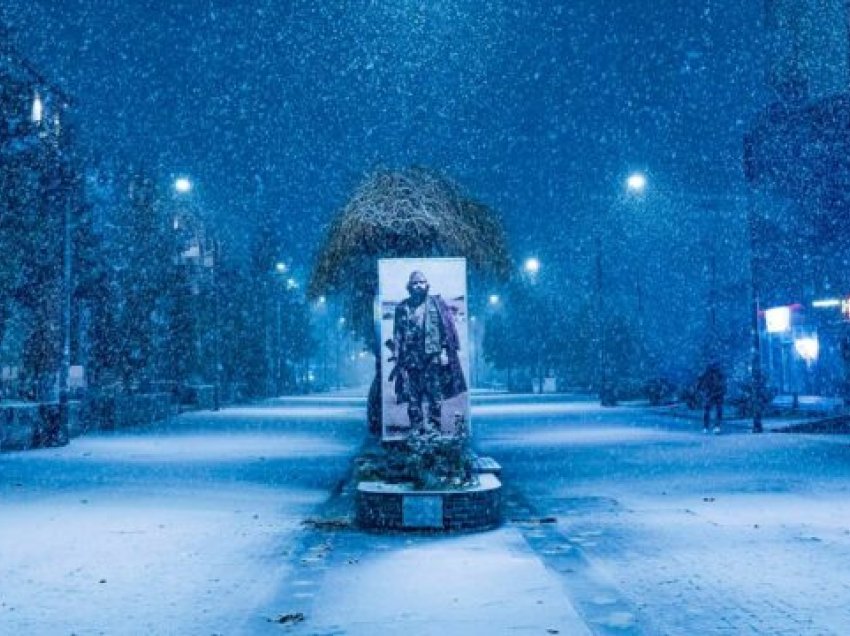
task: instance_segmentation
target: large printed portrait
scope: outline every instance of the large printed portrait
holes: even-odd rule
[[[461,258],[412,258],[408,259],[380,259],[378,264],[379,290],[376,310],[382,357],[382,439],[387,440],[403,439],[412,432],[434,430],[445,436],[455,436],[462,426],[469,432],[469,364],[466,260]]]

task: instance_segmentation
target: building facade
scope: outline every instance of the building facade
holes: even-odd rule
[[[55,398],[61,387],[67,387],[70,365],[71,225],[78,210],[79,195],[68,127],[71,100],[10,45],[7,34],[0,28],[0,252],[3,256],[0,266],[0,375],[4,394],[39,399]]]
[[[850,314],[846,311],[850,290],[850,75],[850,5],[844,0],[770,0],[764,7],[771,51],[767,78],[775,99],[754,121],[744,140],[744,171],[750,187],[750,220],[752,233],[754,279],[762,310],[760,326],[764,353],[763,360],[769,382],[782,391],[838,395],[847,394],[850,350]]]

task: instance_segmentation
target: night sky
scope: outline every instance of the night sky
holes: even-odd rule
[[[629,169],[641,168],[668,187],[710,194],[741,188],[740,139],[753,115],[767,102],[761,3],[730,0],[651,2],[632,0],[578,0],[571,2],[520,2],[503,0],[387,1],[359,2],[245,0],[240,2],[91,0],[0,0],[16,48],[73,97],[79,138],[89,151],[143,164],[165,179],[178,172],[193,176],[205,206],[224,219],[237,219],[256,209],[278,220],[284,245],[295,261],[307,262],[324,225],[364,175],[376,166],[427,165],[446,172],[504,216],[517,252],[555,250],[566,237],[558,230],[570,201],[587,194],[608,195]]]

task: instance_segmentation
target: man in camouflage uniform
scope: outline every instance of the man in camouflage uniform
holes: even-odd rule
[[[429,295],[430,285],[422,272],[415,271],[410,274],[407,289],[410,295],[395,308],[392,348],[395,354],[396,365],[389,378],[394,381],[397,403],[408,403],[407,409],[411,430],[420,430],[426,425],[423,404],[428,404],[428,428],[441,430],[442,402],[467,390],[458,355],[459,346],[458,336],[451,310],[439,295]]]

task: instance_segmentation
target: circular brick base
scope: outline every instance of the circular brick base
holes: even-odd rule
[[[465,531],[489,529],[498,526],[501,520],[501,481],[493,474],[480,474],[478,486],[460,490],[430,491],[417,491],[404,484],[390,484],[380,481],[360,482],[357,489],[357,522],[361,528],[369,530],[410,530]]]

